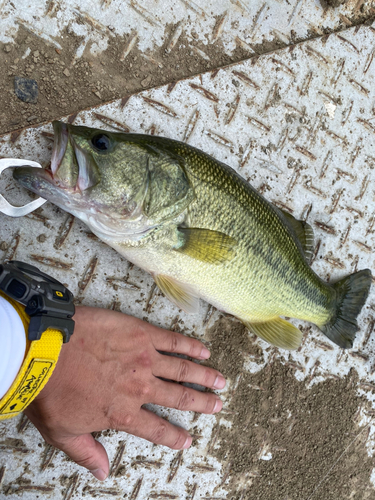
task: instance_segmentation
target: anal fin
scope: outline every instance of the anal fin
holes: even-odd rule
[[[193,294],[192,290],[188,285],[181,283],[174,279],[166,275],[161,274],[157,275],[152,275],[157,285],[164,295],[181,309],[188,313],[194,313],[198,312],[199,306],[199,297]]]
[[[267,322],[257,323],[252,323],[243,321],[244,325],[251,331],[267,342],[277,347],[290,350],[295,350],[301,345],[302,339],[302,333],[299,329],[289,322],[281,318],[277,318]]]

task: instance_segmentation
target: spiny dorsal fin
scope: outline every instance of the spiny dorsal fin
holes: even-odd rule
[[[302,339],[302,333],[299,329],[289,322],[281,318],[277,318],[270,321],[261,323],[252,323],[243,321],[244,325],[251,331],[267,342],[277,347],[290,350],[295,350],[301,345]]]
[[[198,311],[199,307],[199,297],[195,296],[189,286],[181,283],[168,276],[161,274],[157,275],[153,275],[155,281],[157,285],[164,295],[181,309],[188,313],[194,313]]]
[[[181,245],[177,248],[175,250],[198,260],[209,263],[216,264],[222,263],[233,258],[236,244],[236,240],[222,232],[199,228],[178,228],[178,232]]]
[[[313,254],[314,246],[314,234],[312,228],[309,224],[304,221],[297,220],[289,213],[283,210],[279,209],[291,228],[293,229],[295,234],[297,238],[300,242],[307,262],[310,262],[311,258]]]

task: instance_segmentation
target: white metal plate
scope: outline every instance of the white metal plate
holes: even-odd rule
[[[310,223],[316,231],[316,250],[313,267],[322,278],[334,280],[357,269],[374,268],[373,248],[375,235],[374,200],[375,152],[374,148],[375,118],[374,60],[375,29],[363,26],[266,55],[171,85],[148,91],[79,114],[74,123],[100,127],[128,127],[131,131],[157,134],[186,141],[230,165],[246,178],[271,201]],[[126,476],[109,479],[102,487],[74,464],[68,462],[60,452],[53,456],[54,467],[35,472],[45,458],[35,450],[42,439],[30,426],[20,435],[17,430],[18,420],[0,424],[0,435],[22,438],[22,445],[2,447],[0,463],[6,464],[4,482],[17,497],[34,498],[37,491],[49,493],[55,498],[69,498],[72,490],[77,497],[94,498],[99,495],[117,498],[190,498],[195,484],[194,498],[227,498],[223,466],[207,452],[216,417],[202,415],[194,423],[202,436],[195,447],[179,454],[120,433],[110,433],[100,438],[108,450],[111,462],[119,459],[126,468]],[[85,304],[119,308],[123,311],[166,327],[176,324],[176,317],[183,321],[184,330],[203,338],[207,325],[203,325],[208,306],[202,303],[201,314],[192,316],[181,313],[162,296],[153,293],[152,279],[142,271],[133,267],[108,247],[89,236],[84,225],[47,203],[39,212],[21,220],[0,217],[1,259],[14,258],[35,263],[67,284],[75,295]],[[274,356],[297,367],[294,376],[311,384],[322,382],[327,376],[343,376],[353,368],[359,373],[358,390],[373,402],[375,340],[373,335],[375,299],[373,289],[359,320],[360,329],[353,350],[343,352],[330,346],[314,327],[299,352],[267,351],[265,342],[257,341],[264,351],[264,362],[247,361],[246,370],[253,372],[261,371]],[[0,143],[2,156],[27,158],[48,164],[51,144],[40,132],[53,130],[49,125],[2,137]],[[194,415],[158,409],[173,421],[190,429]],[[366,446],[369,454],[374,453],[374,428],[369,415],[362,411],[361,422],[368,422],[370,431]],[[26,461],[31,464],[24,474],[39,490],[20,486],[14,481],[23,473]],[[19,189],[9,181],[1,183],[2,193],[18,198]],[[227,405],[231,399],[232,383],[222,395]],[[57,480],[62,471],[71,478],[65,483]],[[126,280],[137,286],[134,290],[126,289]],[[220,316],[216,310],[208,325]],[[146,464],[139,456],[148,457],[152,464]],[[203,473],[201,463],[207,464]]]
[[[325,0],[225,0],[218,2],[211,0],[196,2],[192,0],[146,0],[142,1],[130,0],[125,2],[121,0],[66,0],[62,2],[57,0],[19,0],[15,2],[1,0],[0,5],[0,42],[12,43],[21,27],[58,49],[62,48],[65,28],[83,39],[76,51],[76,57],[80,59],[87,46],[92,54],[98,54],[107,48],[109,41],[115,37],[130,36],[122,56],[126,57],[135,46],[150,57],[156,48],[164,45],[166,36],[170,38],[166,51],[177,50],[179,37],[184,34],[193,51],[204,59],[210,61],[210,57],[203,48],[220,41],[225,52],[231,55],[236,47],[240,47],[252,55],[266,50],[261,48],[262,43],[277,42],[283,45],[342,29],[375,14],[373,2],[361,0],[349,0],[335,8],[329,7]],[[168,35],[165,29],[170,26],[174,27]],[[197,42],[204,45],[200,49]]]

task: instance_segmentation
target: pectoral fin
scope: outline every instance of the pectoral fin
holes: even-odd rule
[[[179,228],[178,233],[181,244],[176,250],[198,260],[209,263],[216,264],[222,263],[231,259],[234,255],[234,251],[236,244],[236,240],[222,232],[199,228]]]
[[[159,288],[166,297],[183,310],[188,313],[194,313],[198,311],[199,305],[199,297],[193,294],[193,293],[189,286],[181,283],[168,276],[161,274],[153,276],[156,283]]]
[[[248,329],[267,342],[277,347],[290,350],[295,350],[301,345],[302,339],[302,333],[299,329],[289,322],[281,318],[277,318],[268,322],[258,323],[251,323],[243,321],[243,322]]]

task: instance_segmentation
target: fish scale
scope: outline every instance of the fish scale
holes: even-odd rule
[[[304,257],[298,250],[294,235],[283,224],[272,206],[225,165],[216,162],[201,153],[200,162],[195,162],[197,155],[186,156],[186,169],[193,174],[190,178],[197,195],[197,199],[188,210],[189,222],[192,227],[203,227],[224,232],[241,242],[237,251],[238,259],[227,263],[228,274],[242,268],[240,278],[236,277],[235,286],[232,292],[244,296],[248,295],[248,311],[257,311],[257,316],[267,317],[265,313],[262,314],[262,297],[254,287],[260,288],[266,285],[259,276],[261,271],[272,287],[278,284],[286,288],[283,294],[281,307],[273,301],[274,316],[281,314],[297,318],[302,311],[315,316],[302,318],[316,322],[318,316],[316,309],[318,290],[322,296],[319,303],[327,302],[330,296],[329,290],[305,263]],[[214,188],[220,188],[221,200],[211,186],[214,179],[218,180]],[[242,310],[242,318],[250,320],[254,319],[252,315]],[[187,155],[188,151],[185,147],[179,154]],[[269,266],[262,266],[260,261],[268,261]],[[312,298],[314,308],[308,308]],[[306,304],[302,304],[301,298],[305,298]],[[308,279],[313,282],[310,287]],[[291,286],[286,285],[290,280]]]

